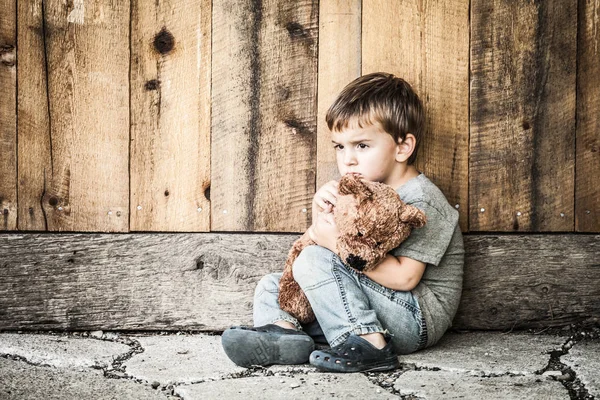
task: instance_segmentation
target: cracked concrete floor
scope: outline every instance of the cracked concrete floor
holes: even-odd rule
[[[203,334],[129,334],[97,331],[66,334],[30,334],[0,333],[0,399],[78,399],[83,398],[156,399],[209,399],[216,398],[239,399],[316,399],[327,398],[410,399],[591,399],[600,397],[600,385],[597,377],[600,364],[600,336],[596,330],[560,331],[551,335],[521,332],[505,333],[484,332],[448,333],[437,346],[411,355],[400,357],[402,368],[386,373],[330,374],[318,372],[309,365],[245,369],[236,366],[227,359],[220,345],[220,336]]]

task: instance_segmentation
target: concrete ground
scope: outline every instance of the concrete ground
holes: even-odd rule
[[[279,399],[313,399],[336,398],[377,399],[586,399],[600,398],[600,329],[594,328],[585,330],[567,328],[561,331],[496,333],[492,332],[448,333],[436,347],[400,358],[401,369],[385,373],[332,374],[318,372],[309,365],[246,369],[235,366],[225,355],[220,344],[220,336],[203,334],[130,334],[99,331],[53,334],[0,333],[0,399]]]

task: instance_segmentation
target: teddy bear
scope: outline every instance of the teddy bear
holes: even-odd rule
[[[342,177],[339,182],[337,203],[333,210],[333,218],[340,234],[336,242],[336,248],[341,259],[346,265],[361,273],[373,269],[385,257],[388,252],[397,247],[409,236],[413,228],[422,227],[426,222],[426,215],[416,207],[405,204],[393,188],[383,183],[366,181],[355,175],[350,174]],[[302,250],[306,247],[314,244],[307,231],[294,242],[288,254],[279,286],[279,302],[280,308],[296,318],[302,324],[314,321],[315,316],[308,300],[293,276],[292,265]]]

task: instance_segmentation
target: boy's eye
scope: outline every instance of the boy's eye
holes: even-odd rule
[[[364,149],[368,147],[366,144],[362,143],[358,144],[358,147],[362,149]]]
[[[343,146],[338,144],[336,145],[334,145],[334,149],[339,150],[343,149]]]

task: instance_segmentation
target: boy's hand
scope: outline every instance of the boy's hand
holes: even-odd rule
[[[310,238],[318,245],[324,247],[337,254],[337,250],[336,246],[337,240],[340,234],[335,223],[332,212],[322,212],[317,214],[316,220],[308,230]]]
[[[313,225],[316,223],[318,214],[322,212],[329,213],[333,212],[333,208],[336,204],[336,202],[338,195],[338,181],[332,180],[323,185],[315,194],[313,198],[312,211],[312,217]]]

